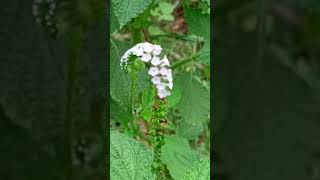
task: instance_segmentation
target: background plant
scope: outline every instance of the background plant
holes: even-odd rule
[[[110,137],[111,145],[111,178],[116,179],[141,179],[147,176],[151,179],[155,177],[149,168],[144,168],[142,173],[133,173],[135,168],[140,168],[139,161],[146,157],[134,155],[139,151],[143,151],[146,156],[153,156],[149,148],[153,145],[152,137],[147,134],[152,124],[150,120],[154,114],[152,110],[154,93],[145,69],[138,72],[136,82],[128,81],[130,77],[121,70],[119,63],[120,58],[124,52],[137,43],[145,41],[160,44],[171,62],[174,74],[174,84],[172,95],[167,98],[168,114],[167,113],[168,126],[160,158],[167,166],[168,171],[164,179],[209,179],[209,121],[210,55],[210,24],[209,3],[201,1],[143,1],[139,3],[135,1],[121,1],[113,0],[111,4],[111,37],[110,41],[111,47],[111,82],[110,86],[111,104],[111,125],[113,129]],[[114,140],[119,132],[123,133],[123,143]],[[140,147],[133,151],[129,149],[132,143]],[[143,164],[151,165],[151,161]],[[133,157],[137,161],[130,161]],[[121,165],[120,161],[127,162]]]

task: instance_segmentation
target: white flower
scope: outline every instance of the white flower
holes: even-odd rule
[[[173,86],[173,82],[171,80],[167,85],[172,91]]]
[[[172,82],[173,80],[172,75],[170,74],[165,75],[167,76],[162,76],[162,79],[167,80],[165,81]]]
[[[166,54],[163,59],[161,61],[161,65],[159,65],[163,67],[164,66],[170,66],[170,64],[169,59],[168,61]]]
[[[147,53],[145,54],[143,54],[141,58],[142,61],[146,62],[150,61],[152,57],[151,54]]]
[[[159,56],[161,53],[162,49],[160,45],[154,45],[148,42],[143,42],[145,43],[139,43],[130,49],[121,57],[120,62],[121,60],[120,66],[123,68],[126,64],[130,55],[133,55],[140,58],[141,61],[148,62],[148,65],[152,65],[153,66],[149,68],[148,73],[151,77],[151,82],[156,86],[157,90],[157,94],[159,98],[163,98],[168,96],[172,94],[169,92],[173,89],[173,85],[172,70],[168,68],[170,68],[170,63],[166,56],[163,57],[163,59],[160,59]]]
[[[165,90],[166,88],[166,84],[164,83],[160,83],[156,85],[156,87],[158,90],[159,91]]]
[[[157,92],[159,93],[158,94],[159,98],[163,98],[172,94],[168,91],[166,90],[162,90]]]
[[[159,69],[156,67],[151,67],[148,72],[148,74],[150,74],[152,76],[158,75],[159,73]]]
[[[164,67],[161,67],[160,72],[161,75],[166,75],[171,74],[171,70]]]
[[[136,47],[132,49],[132,54],[133,54],[137,56],[143,56],[144,53],[142,48],[138,47]]]
[[[127,62],[129,57],[131,53],[132,52],[128,51],[122,56],[120,61],[123,62]]]
[[[160,58],[156,56],[155,55],[151,61],[152,65],[157,66],[161,63]]]
[[[153,48],[153,52],[151,52],[155,55],[159,55],[161,53],[162,49],[160,45],[154,45]]]
[[[148,53],[151,53],[153,49],[153,45],[147,42],[146,42],[142,44],[143,50]]]
[[[154,76],[151,80],[153,84],[156,84],[154,85],[161,83],[161,78],[158,76]]]

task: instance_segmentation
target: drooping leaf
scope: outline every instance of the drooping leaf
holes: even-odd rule
[[[127,180],[146,179],[150,180],[155,179],[154,175],[151,171],[151,165],[153,157],[152,151],[146,147],[141,143],[125,135],[118,132],[119,131],[112,130],[110,133],[111,144],[110,145],[110,175],[112,180]]]
[[[210,180],[210,165],[209,160],[205,158],[195,162],[193,167],[190,168],[186,173],[181,180]]]
[[[131,19],[136,17],[140,14],[145,10],[146,10],[149,5],[152,1],[148,0],[111,0],[112,4],[111,4],[115,17],[116,15],[117,20],[119,23],[119,30],[129,22],[131,21]]]
[[[209,117],[210,109],[210,95],[209,91],[202,87],[200,83],[195,80],[193,80],[189,74],[183,74],[177,78],[177,83],[183,91],[182,92],[182,96],[180,101],[178,105],[177,106],[180,111],[182,116],[184,120],[190,124],[201,124],[207,121]]]
[[[163,161],[167,166],[171,176],[175,179],[181,179],[188,169],[190,169],[195,161],[199,160],[200,156],[200,154],[190,148],[188,141],[186,139],[175,136],[165,136],[165,144],[162,149],[162,153],[161,158]]]

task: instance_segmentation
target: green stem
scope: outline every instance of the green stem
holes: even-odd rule
[[[167,112],[166,104],[167,104],[166,100],[162,100],[160,99],[156,96],[154,99],[153,112],[153,116],[152,116],[150,132],[149,134],[153,136],[153,140],[154,156],[153,160],[152,167],[153,172],[157,175],[157,180],[161,180],[170,179],[170,175],[167,168],[165,163],[162,162],[161,158],[162,148],[165,142],[164,140],[164,136],[167,130],[167,121],[165,117]]]
[[[131,76],[130,92],[130,96],[131,110],[131,115],[132,119],[131,117],[132,134],[133,136],[136,132],[136,131],[134,123],[135,119],[134,108],[134,97],[133,99],[134,91],[135,75],[136,74],[132,73]]]
[[[190,36],[181,35],[174,33],[168,33],[160,35],[155,35],[151,36],[151,39],[166,38],[175,38],[175,39],[187,41],[194,42],[199,41],[195,38],[189,37]]]
[[[176,63],[171,66],[171,69],[175,69],[182,66],[183,65],[191,61],[193,61],[193,59],[195,59],[199,57],[199,54],[192,54],[192,55]]]

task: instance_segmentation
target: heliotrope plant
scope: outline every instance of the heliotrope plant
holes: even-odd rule
[[[148,42],[139,43],[124,53],[120,60],[120,64],[122,69],[127,73],[131,72],[133,74],[137,73],[135,71],[139,70],[137,63],[144,63],[147,68],[148,66],[148,75],[150,75],[150,79],[155,88],[156,92],[156,96],[154,97],[152,110],[153,110],[152,116],[150,124],[150,128],[147,134],[153,136],[153,142],[154,156],[152,165],[152,169],[157,176],[157,179],[164,179],[169,176],[169,174],[165,164],[161,160],[161,149],[164,144],[164,135],[167,129],[167,124],[168,122],[166,118],[167,110],[167,104],[166,97],[171,95],[171,91],[173,87],[173,82],[172,71],[170,68],[170,63],[166,55],[161,56],[162,49],[160,45],[152,44]]]

